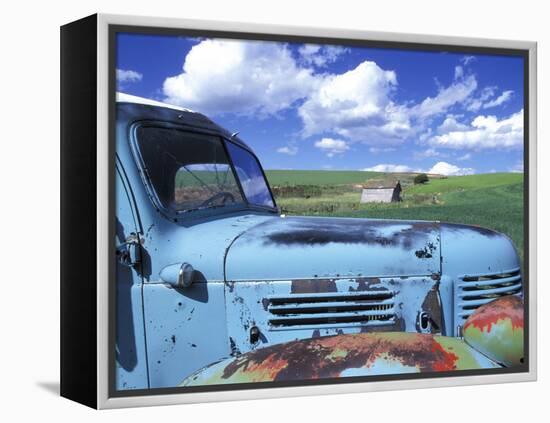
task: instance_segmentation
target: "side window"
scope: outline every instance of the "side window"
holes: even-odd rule
[[[244,149],[228,141],[227,147],[232,159],[239,179],[246,197],[250,203],[262,206],[274,207],[274,202],[265,179],[261,168],[258,162],[254,156]]]
[[[175,129],[143,126],[137,129],[138,144],[145,167],[158,198],[164,207],[177,211],[192,210],[244,203],[243,199],[231,168],[220,138],[213,136],[182,131]]]

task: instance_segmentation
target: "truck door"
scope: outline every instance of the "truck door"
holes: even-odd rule
[[[142,299],[143,279],[141,275],[140,242],[143,233],[132,190],[121,163],[117,158],[116,164],[115,197],[116,218],[115,229],[116,277],[116,309],[115,313],[116,325],[116,389],[120,390],[149,388],[146,354]]]

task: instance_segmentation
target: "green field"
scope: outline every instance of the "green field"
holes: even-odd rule
[[[336,171],[314,170],[269,170],[265,172],[271,186],[290,185],[313,185],[317,186],[328,185],[359,184],[364,182],[368,179],[381,174],[377,172],[351,171]]]
[[[522,260],[524,247],[523,230],[523,175],[516,173],[500,173],[450,177],[443,179],[431,179],[428,183],[421,185],[413,185],[414,174],[391,175],[373,172],[349,171],[285,171],[273,170],[266,173],[275,195],[277,204],[286,215],[302,215],[337,216],[343,217],[436,220],[446,222],[472,224],[483,226],[506,234],[514,241]],[[376,203],[360,204],[361,189],[360,184],[372,178],[379,179],[391,178],[400,180],[403,187],[402,197],[404,201],[397,203]]]

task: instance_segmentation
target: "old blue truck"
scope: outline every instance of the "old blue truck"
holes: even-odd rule
[[[518,255],[512,243],[505,235],[481,227],[436,222],[316,217],[293,217],[281,215],[258,158],[245,142],[200,113],[119,93],[116,106],[115,208],[116,212],[116,386],[118,390],[173,387],[197,371],[221,360],[233,359],[279,347],[338,337],[408,333],[422,337],[462,338],[465,322],[479,308],[498,298],[522,294],[522,280]]]

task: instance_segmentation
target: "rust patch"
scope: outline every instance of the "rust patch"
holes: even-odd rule
[[[524,308],[522,300],[517,296],[506,296],[495,300],[478,308],[468,319],[464,326],[464,331],[470,326],[477,327],[480,331],[491,332],[492,326],[500,320],[510,319],[513,329],[524,329]]]
[[[360,328],[360,333],[374,333],[395,332],[404,332],[406,327],[405,325],[405,321],[403,317],[396,317],[393,323],[389,324],[371,326],[367,325]]]
[[[373,285],[377,285],[381,284],[380,278],[357,278],[352,281],[357,283],[356,287],[349,287],[349,292],[364,292],[372,290],[383,291],[387,291],[388,289],[387,287],[379,286],[373,287]]]
[[[295,280],[291,281],[291,293],[294,294],[321,293],[326,293],[337,292],[337,288],[336,283],[334,279],[304,279],[302,280]]]
[[[245,354],[229,363],[224,369],[222,379],[228,379],[237,373],[244,374],[253,374],[256,380],[271,380],[275,381],[312,379],[332,377],[339,377],[344,370],[352,368],[369,368],[380,358],[385,358],[405,366],[414,367],[423,372],[434,372],[455,370],[458,357],[454,352],[446,349],[430,334],[399,333],[369,334],[344,335],[315,338],[271,346]]]

